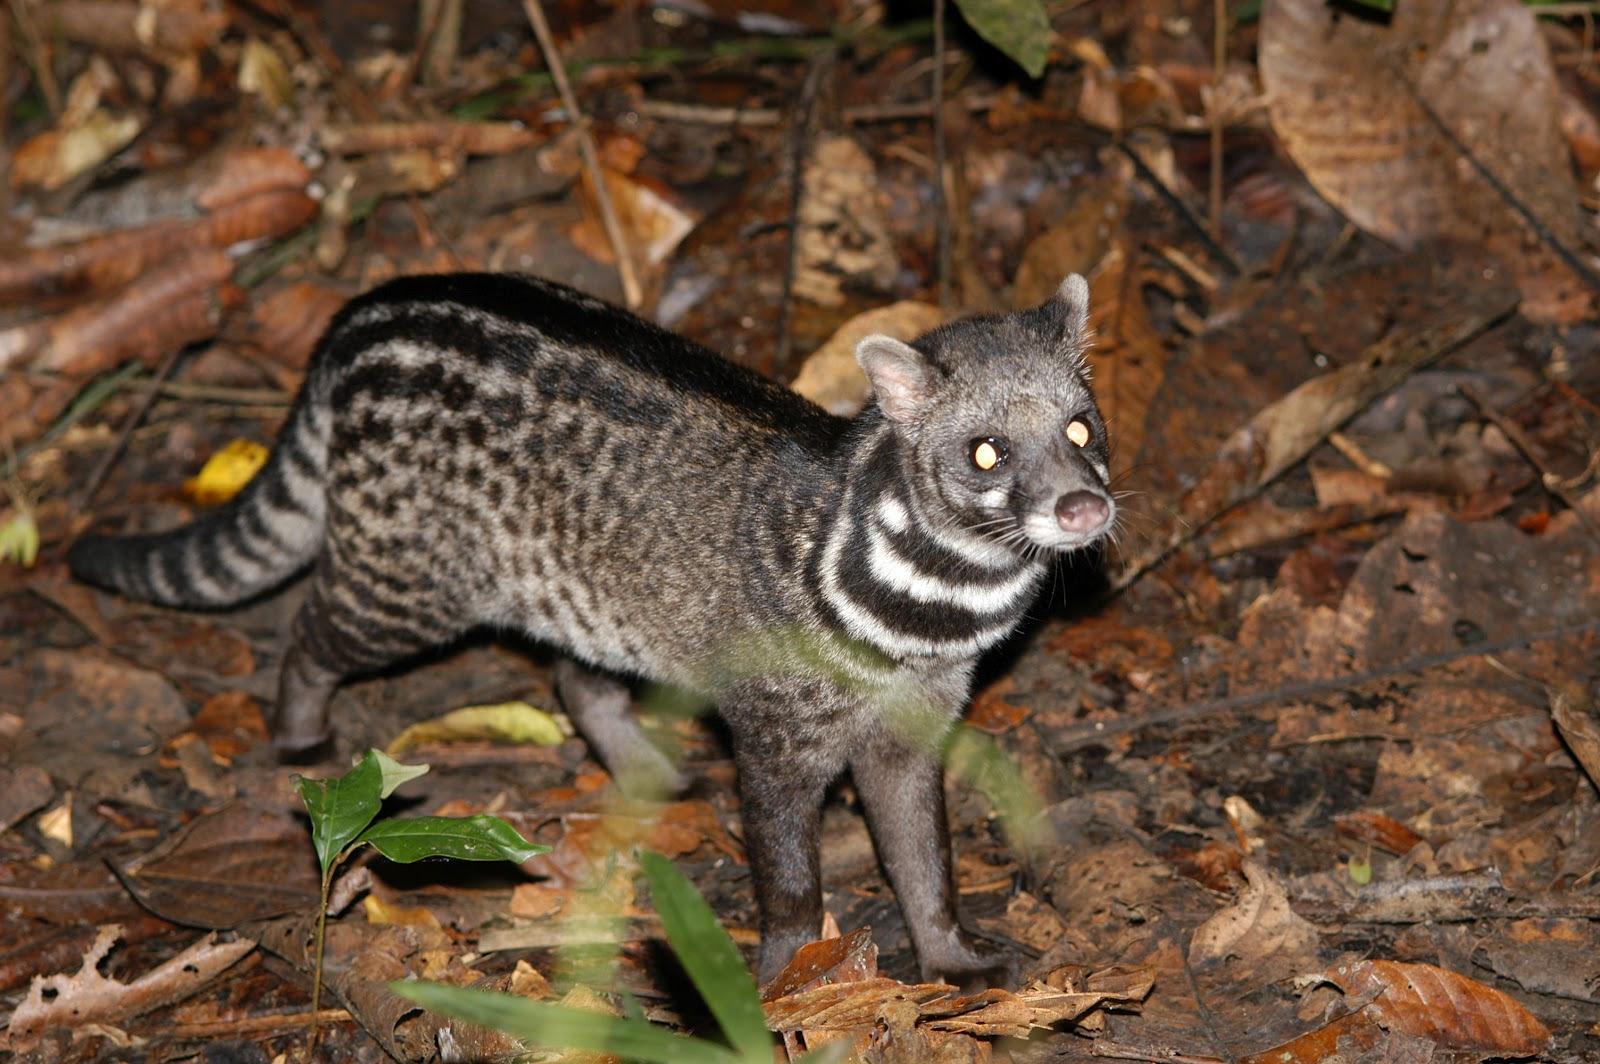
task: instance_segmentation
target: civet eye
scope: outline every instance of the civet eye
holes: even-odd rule
[[[1093,437],[1093,432],[1089,424],[1084,420],[1075,418],[1066,426],[1065,433],[1068,439],[1075,445],[1081,448],[1087,446]]]
[[[992,470],[1005,462],[1008,453],[1003,440],[990,436],[973,439],[969,445],[969,453],[973,466],[982,471]]]

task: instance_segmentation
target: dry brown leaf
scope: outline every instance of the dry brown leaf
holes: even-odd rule
[[[1425,840],[1408,826],[1388,816],[1369,810],[1358,810],[1334,817],[1334,826],[1340,835],[1363,842],[1367,842],[1391,854],[1404,855]]]
[[[41,24],[50,31],[98,50],[115,53],[143,52],[159,58],[170,58],[176,53],[198,52],[216,41],[230,22],[228,15],[221,11],[198,10],[176,5],[143,3],[138,0],[60,0],[40,8]]]
[[[12,160],[11,177],[13,186],[19,188],[32,187],[53,190],[98,166],[133,140],[141,128],[140,120],[132,114],[116,115],[98,108],[76,125],[45,131],[27,140],[17,148]]]
[[[877,950],[868,927],[860,927],[843,936],[808,943],[799,948],[784,969],[763,988],[763,1001],[774,1000],[826,983],[833,984],[870,980],[877,977]]]
[[[1503,293],[1483,292],[1467,306],[1454,308],[1413,331],[1391,336],[1371,346],[1359,359],[1306,382],[1263,409],[1226,439],[1199,481],[1177,504],[1178,519],[1166,534],[1129,558],[1115,584],[1125,587],[1151,565],[1209,525],[1222,512],[1252,496],[1306,456],[1328,434],[1417,369],[1479,334],[1512,309],[1514,301]]]
[[[1317,979],[1331,983],[1353,998],[1371,998],[1363,1009],[1386,1029],[1425,1038],[1447,1048],[1529,1056],[1542,1052],[1550,1040],[1550,1031],[1522,1005],[1501,991],[1433,965],[1377,961],[1364,961],[1335,967],[1324,972]]]
[[[102,926],[76,975],[35,976],[25,999],[10,1016],[3,1043],[17,1048],[48,1028],[135,1016],[191,995],[256,947],[254,942],[245,938],[219,944],[210,932],[174,957],[129,983],[104,977],[96,967],[122,935],[119,925]]]
[[[1385,1031],[1364,1011],[1344,1014],[1324,1025],[1267,1050],[1239,1058],[1239,1064],[1318,1064],[1345,1059],[1341,1054],[1359,1052],[1375,1046],[1385,1038]]]
[[[0,300],[14,301],[71,294],[86,290],[115,288],[166,264],[175,257],[204,247],[223,249],[242,242],[283,235],[299,227],[316,214],[317,202],[296,188],[274,188],[228,200],[215,211],[192,221],[161,220],[61,244],[23,249],[0,260]],[[231,195],[225,187],[216,191],[219,197]]]
[[[1600,789],[1600,712],[1581,687],[1574,683],[1565,683],[1549,690],[1550,712],[1561,735],[1593,785]]]
[[[1007,701],[1007,697],[1015,688],[1015,679],[1006,675],[973,696],[964,718],[967,724],[990,734],[999,735],[1018,727],[1029,715],[1030,709]]]
[[[1550,252],[1425,114],[1419,97],[1550,233],[1572,250],[1583,246],[1578,194],[1559,124],[1561,90],[1534,12],[1516,0],[1419,0],[1398,5],[1386,25],[1346,16],[1319,0],[1272,0],[1262,11],[1260,70],[1269,95],[1272,122],[1287,150],[1316,188],[1357,225],[1406,249],[1431,239],[1450,237],[1486,247],[1492,256],[1512,264],[1524,296],[1523,314],[1543,322],[1571,322],[1588,315],[1593,298],[1582,282]]]
[[[852,137],[839,135],[818,140],[805,167],[804,188],[798,215],[794,296],[823,306],[838,306],[844,302],[843,286],[848,282],[884,292],[889,289],[901,264],[879,199],[881,193],[876,171],[869,154]]]
[[[82,378],[103,372],[134,356],[153,363],[170,350],[215,334],[222,314],[242,300],[242,293],[227,283],[233,268],[231,259],[222,251],[200,250],[166,263],[112,296],[81,306],[55,318],[0,330],[0,370],[30,364],[34,369]]]
[[[1232,904],[1211,916],[1194,931],[1189,950],[1189,964],[1202,967],[1234,959],[1246,970],[1251,982],[1266,984],[1303,971],[1315,962],[1318,937],[1314,926],[1291,910],[1284,888],[1265,868],[1253,861],[1246,861],[1242,868],[1247,884]]]
[[[1111,445],[1111,477],[1114,485],[1134,467],[1143,446],[1149,409],[1163,381],[1170,351],[1148,320],[1137,270],[1132,268],[1132,258],[1119,245],[1106,254],[1090,278],[1090,326],[1094,340],[1087,353],[1097,401],[1104,416]]]
[[[1070,273],[1090,274],[1111,250],[1126,208],[1126,184],[1111,180],[1086,181],[1081,191],[1075,195],[1064,217],[1028,243],[1013,282],[1011,305],[1019,309],[1038,305],[1055,294],[1063,278]]]
[[[883,334],[908,342],[945,323],[948,316],[937,306],[915,301],[902,301],[857,315],[839,327],[832,336],[805,360],[791,385],[793,390],[839,416],[852,416],[862,408],[870,394],[870,386],[855,357],[856,345],[868,335]]]
[[[259,705],[253,697],[241,690],[231,690],[212,696],[201,707],[191,725],[192,732],[204,739],[207,747],[214,756],[225,759],[235,758],[257,744],[265,742],[270,737]]]

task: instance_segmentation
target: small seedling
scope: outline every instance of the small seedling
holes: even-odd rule
[[[772,1064],[772,1042],[755,982],[735,946],[693,884],[667,858],[646,851],[640,859],[670,946],[720,1027],[728,1045],[675,1033],[637,1017],[614,1016],[547,1002],[536,1002],[514,995],[415,981],[390,983],[391,990],[432,1010],[502,1031],[529,1044],[545,1048],[599,1052],[650,1064]],[[805,1057],[814,1064],[837,1059],[847,1045],[839,1042]]]
[[[370,749],[348,773],[332,779],[295,778],[296,787],[310,817],[313,840],[321,871],[320,895],[315,944],[311,1043],[315,1046],[317,1015],[319,1010],[327,911],[333,874],[342,861],[361,845],[371,845],[392,862],[408,863],[432,857],[479,861],[504,860],[520,863],[549,849],[529,842],[505,821],[489,815],[458,818],[432,816],[374,821],[383,802],[398,786],[427,772],[429,766],[400,764],[376,749]]]

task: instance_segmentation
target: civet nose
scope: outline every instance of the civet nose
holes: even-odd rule
[[[1061,528],[1066,531],[1081,533],[1094,531],[1104,525],[1109,515],[1109,508],[1105,499],[1098,494],[1085,490],[1079,490],[1060,496],[1055,506],[1056,517]]]

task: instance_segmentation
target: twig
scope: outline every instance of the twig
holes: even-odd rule
[[[1327,442],[1364,474],[1382,480],[1388,480],[1394,476],[1394,470],[1383,462],[1371,456],[1352,439],[1338,431],[1329,434]]]
[[[1155,710],[1119,720],[1080,725],[1058,734],[1051,743],[1051,753],[1061,757],[1082,747],[1101,744],[1111,737],[1136,732],[1155,725],[1192,722],[1206,717],[1227,715],[1272,703],[1298,701],[1335,692],[1350,690],[1408,673],[1420,672],[1469,658],[1495,654],[1532,645],[1600,631],[1600,620],[1580,622],[1536,633],[1421,655],[1396,663],[1338,676],[1293,682],[1263,690]]]
[[[1522,428],[1495,409],[1471,384],[1463,383],[1458,386],[1458,391],[1475,406],[1483,416],[1499,429],[1532,467],[1540,474],[1540,483],[1546,491],[1568,507],[1593,538],[1600,542],[1600,530],[1582,507],[1579,500],[1567,488],[1564,481],[1545,464]]]
[[[578,133],[579,150],[586,172],[593,186],[603,225],[617,260],[617,268],[626,303],[630,309],[639,309],[643,296],[630,250],[621,227],[594,145],[587,118],[580,109],[567,77],[563,59],[554,41],[539,0],[523,0],[522,6],[532,26],[556,88],[569,117]]]
[[[1209,211],[1211,235],[1220,243],[1222,239],[1222,200],[1224,139],[1223,134],[1221,93],[1225,66],[1228,17],[1226,0],[1213,0],[1214,31],[1213,36],[1213,53],[1212,94],[1209,118],[1210,122]]]
[[[1563,243],[1472,151],[1443,120],[1399,67],[1391,62],[1391,69],[1427,119],[1522,220],[1537,238],[1593,289],[1600,291],[1600,274]]]
[[[1145,1062],[1149,1064],[1224,1064],[1223,1059],[1215,1056],[1183,1053],[1174,1048],[1160,1045],[1133,1045],[1116,1042],[1106,1038],[1096,1038],[1090,1045],[1090,1055],[1104,1058]]]
[[[944,92],[945,0],[934,0],[934,70],[932,100],[934,155],[934,205],[937,240],[937,286],[939,307],[949,307],[951,274],[951,231],[946,190],[947,150],[943,109]]]
[[[790,135],[790,160],[791,176],[787,214],[787,242],[778,317],[775,365],[781,369],[787,367],[793,345],[792,326],[794,300],[793,288],[798,268],[801,228],[800,211],[805,192],[805,173],[811,142],[816,103],[826,71],[831,70],[834,53],[828,50],[813,57],[803,83]]]
[[[779,125],[783,120],[783,112],[775,108],[756,108],[713,106],[675,101],[643,100],[636,107],[638,114],[655,120],[687,124],[744,127],[768,127]],[[930,119],[936,111],[930,99],[905,102],[857,105],[843,108],[839,116],[845,124],[863,124],[879,122]],[[976,95],[954,101],[971,113],[981,113],[993,108],[996,98],[992,95]]]
[[[1119,140],[1115,144],[1133,164],[1137,173],[1155,190],[1158,196],[1173,210],[1196,237],[1233,277],[1242,275],[1243,269],[1236,259],[1213,238],[1208,228],[1179,196],[1171,190],[1137,153],[1124,141]]]
[[[1508,294],[1480,313],[1457,307],[1441,312],[1427,324],[1403,333],[1394,332],[1366,348],[1357,360],[1305,382],[1261,410],[1227,437],[1195,484],[1179,500],[1176,510],[1182,521],[1127,561],[1112,582],[1112,589],[1120,592],[1191,540],[1223,514],[1257,494],[1302,460],[1331,433],[1407,377],[1493,328],[1515,310],[1516,300]]]
[[[73,509],[80,512],[86,510],[104,479],[125,449],[134,431],[144,419],[160,395],[162,386],[167,383],[185,349],[181,346],[175,348],[167,354],[153,379],[149,390],[120,430],[113,446],[103,454],[77,495]]]
[[[243,1034],[260,1034],[304,1028],[314,1019],[309,1012],[299,1012],[242,1017],[244,1018],[165,1025],[158,1029],[162,1038],[180,1040],[218,1038]],[[319,1024],[333,1024],[349,1022],[354,1017],[344,1008],[320,1009],[315,1018]]]
[[[27,4],[21,0],[11,0],[11,9],[18,29],[24,40],[26,58],[38,80],[40,89],[53,119],[59,117],[65,108],[60,88],[50,63],[50,59],[42,37]]]

